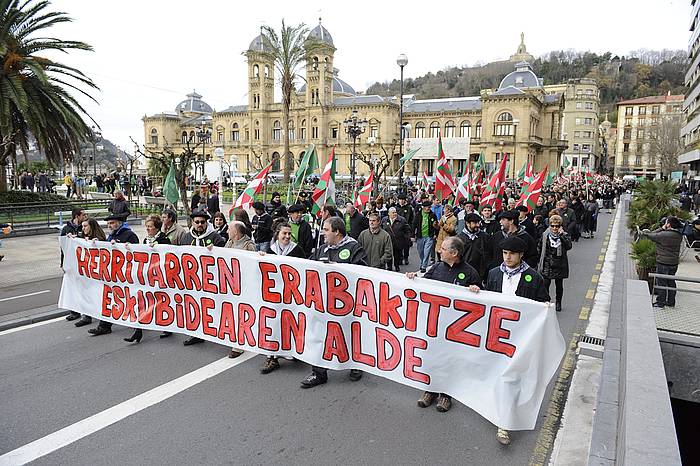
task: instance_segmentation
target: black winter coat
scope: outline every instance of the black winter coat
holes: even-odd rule
[[[571,238],[566,234],[560,235],[561,247],[561,255],[557,257],[556,249],[551,246],[548,238],[549,230],[546,230],[541,237],[541,252],[540,261],[541,267],[537,267],[544,278],[553,279],[564,279],[569,277],[569,267],[567,253],[572,247]]]
[[[516,290],[516,296],[531,299],[540,302],[547,302],[551,300],[548,290],[545,286],[543,278],[534,268],[530,267],[521,273],[522,274]],[[502,292],[503,278],[503,273],[498,266],[489,271],[489,273],[486,284],[487,291]],[[527,276],[531,277],[528,282]]]
[[[481,278],[482,282],[486,279],[492,259],[491,255],[492,253],[491,236],[485,232],[480,230],[474,240],[471,240],[467,234],[462,231],[457,234],[457,237],[461,239],[465,246],[464,254],[462,260],[472,266],[478,273]]]
[[[405,219],[399,215],[393,223],[393,225],[388,217],[382,219],[381,227],[388,232],[391,238],[393,249],[404,249],[411,246],[411,229]]]
[[[413,236],[416,238],[422,238],[422,221],[425,214],[422,209],[422,208],[416,213],[413,226]],[[429,217],[429,221],[428,219],[429,227],[430,237],[435,238],[438,233],[439,228],[435,228],[435,225],[438,221],[436,215],[431,211],[427,214]]]
[[[530,267],[537,267],[539,257],[537,244],[533,238],[522,228],[517,231],[516,235],[525,242],[527,247],[524,254],[523,259]],[[490,269],[499,266],[503,261],[503,251],[500,244],[506,237],[501,229],[492,236],[492,259]]]

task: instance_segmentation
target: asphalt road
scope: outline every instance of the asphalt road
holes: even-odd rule
[[[19,284],[7,287],[0,288],[0,316],[3,316],[19,312],[56,304],[60,293],[62,278],[53,278],[51,279]]]
[[[265,358],[257,355],[246,361],[224,359],[227,349],[210,343],[183,348],[183,335],[161,340],[155,332],[148,332],[138,346],[121,341],[132,331],[115,325],[113,334],[94,338],[61,318],[35,327],[0,333],[0,466],[5,453],[39,440],[25,449],[30,452],[46,447],[48,453],[33,464],[59,465],[136,464],[445,464],[508,465],[529,463],[539,431],[512,432],[513,445],[504,448],[495,441],[495,427],[470,409],[456,402],[448,414],[416,407],[420,391],[368,374],[359,382],[348,381],[347,371],[330,373],[329,383],[309,390],[299,389],[299,381],[310,372],[307,364],[283,360],[281,369],[265,376],[258,372]],[[603,237],[613,216],[601,213],[597,238],[578,242],[570,253],[571,278],[565,282],[564,312],[558,315],[565,339],[569,341],[594,272]],[[148,407],[128,416],[136,401],[144,403],[142,394],[163,384],[182,385],[178,378],[213,363],[221,371],[167,397],[147,395]],[[72,432],[78,422],[95,432],[66,445],[60,429]],[[54,282],[9,290],[20,295],[28,290],[55,289]],[[537,427],[543,422],[549,400],[547,394]],[[30,304],[21,298],[10,302],[19,307]],[[416,250],[412,251],[412,264],[417,264]]]

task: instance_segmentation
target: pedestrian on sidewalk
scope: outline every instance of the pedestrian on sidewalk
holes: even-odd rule
[[[677,217],[668,217],[662,227],[653,231],[646,229],[642,231],[642,237],[645,237],[656,243],[656,273],[669,276],[675,275],[678,268],[681,245],[683,238],[681,230],[683,225]],[[675,307],[676,287],[675,279],[657,278],[656,282],[659,287],[664,287],[673,288],[673,290],[665,289],[659,289],[657,298],[654,307],[659,308],[663,308],[666,306]]]
[[[572,247],[572,243],[570,238],[566,231],[564,231],[562,218],[558,215],[552,215],[549,220],[549,228],[547,228],[541,237],[541,251],[538,268],[544,279],[544,285],[548,291],[552,280],[555,282],[556,302],[556,311],[561,313],[562,309],[563,289],[563,280],[569,277],[569,269],[567,253]]]

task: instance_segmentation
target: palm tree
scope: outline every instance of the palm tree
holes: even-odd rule
[[[97,86],[79,70],[39,55],[51,51],[67,52],[72,49],[92,51],[92,47],[86,43],[50,37],[46,30],[54,25],[72,21],[64,12],[47,12],[50,1],[12,0],[0,0],[0,58],[2,65],[0,69],[0,139],[9,143],[2,145],[0,152],[0,191],[6,190],[5,167],[9,158],[14,156],[19,148],[25,154],[32,143],[44,153],[49,163],[57,167],[63,160],[70,160],[73,154],[79,151],[80,143],[90,139],[92,131],[81,115],[87,116],[96,124],[68,90],[72,89],[95,101],[83,88],[98,90]]]
[[[262,31],[264,48],[260,53],[273,63],[279,76],[282,92],[283,119],[282,124],[284,147],[284,183],[289,182],[290,175],[294,168],[294,159],[290,157],[289,142],[289,117],[292,95],[295,89],[294,82],[300,67],[305,64],[311,55],[329,45],[312,38],[307,38],[309,32],[304,23],[294,26],[287,26],[283,20],[279,34],[271,27],[263,26]]]

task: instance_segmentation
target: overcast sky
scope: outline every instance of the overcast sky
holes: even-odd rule
[[[94,52],[74,52],[59,59],[86,72],[102,89],[95,96],[100,105],[84,101],[87,109],[100,125],[105,136],[129,152],[134,148],[129,136],[143,143],[142,116],[171,110],[194,89],[216,110],[247,102],[247,66],[242,55],[263,24],[279,28],[283,17],[288,24],[306,23],[310,28],[316,27],[320,15],[336,46],[334,64],[340,71],[339,76],[357,90],[364,90],[371,84],[398,78],[399,70],[394,60],[401,53],[408,55],[405,77],[415,77],[453,65],[464,65],[505,59],[517,49],[522,30],[529,53],[537,57],[552,50],[569,49],[620,54],[639,49],[686,49],[689,38],[690,0],[588,0],[584,2],[548,0],[453,1],[405,3],[400,12],[394,2],[364,1],[347,2],[266,0],[253,2],[214,0],[185,1],[179,0],[53,0],[50,9],[68,12],[74,22],[53,28],[52,35],[67,39],[86,41],[94,47]]]

